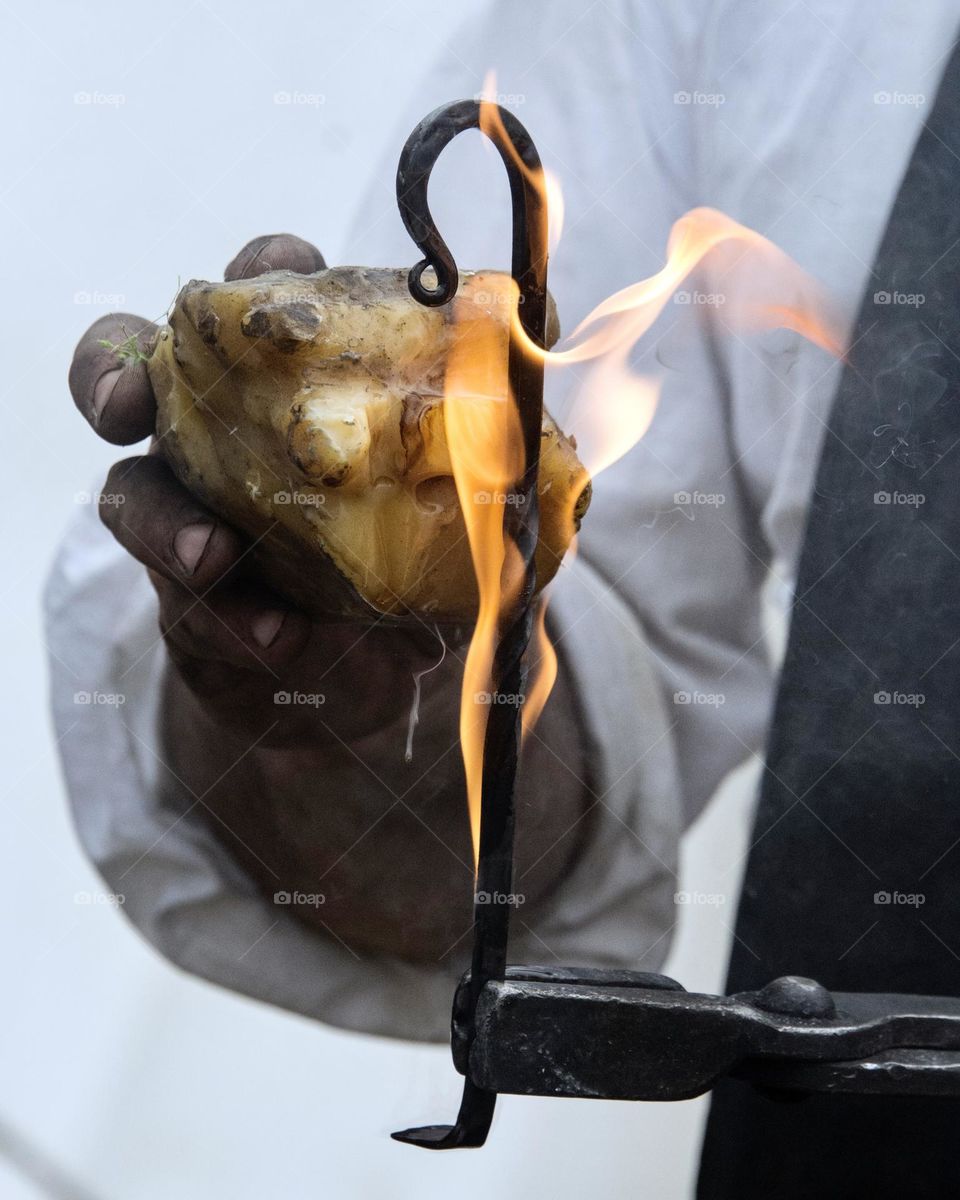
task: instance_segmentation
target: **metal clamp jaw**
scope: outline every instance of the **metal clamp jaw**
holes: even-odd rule
[[[455,1066],[477,1086],[494,1092],[557,1097],[660,1101],[686,1100],[707,1092],[724,1076],[734,1076],[778,1092],[849,1092],[891,1095],[960,1096],[960,999],[889,994],[831,993],[814,981],[791,976],[778,979],[759,991],[725,997],[686,992],[679,983],[660,974],[510,966],[502,981],[489,981],[480,993],[469,1042],[458,1027],[457,1008],[465,982],[454,1004],[453,1053]]]

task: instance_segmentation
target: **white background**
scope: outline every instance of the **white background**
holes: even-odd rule
[[[0,992],[0,1195],[11,1200],[42,1196],[161,1200],[408,1196],[488,1200],[526,1195],[680,1198],[690,1193],[702,1103],[664,1106],[503,1099],[489,1146],[479,1153],[431,1155],[389,1141],[390,1129],[453,1117],[460,1087],[446,1051],[336,1033],[185,978],[155,956],[114,909],[76,904],[75,893],[98,889],[70,828],[47,716],[39,593],[54,547],[80,493],[100,478],[118,451],[99,443],[70,404],[65,377],[74,343],[88,323],[115,307],[158,318],[184,278],[217,278],[234,252],[253,235],[285,229],[309,237],[336,263],[355,203],[425,68],[456,45],[456,27],[482,4],[415,0],[337,4],[249,3],[46,3],[2,5],[0,81],[4,115],[0,167],[3,362],[2,405],[4,709],[0,730],[0,888],[3,982]],[[681,908],[680,937],[666,969],[692,988],[715,989],[721,984],[737,885],[738,841],[752,781],[741,775],[686,842],[684,887],[727,896],[726,905]],[[277,91],[316,97],[316,102],[276,104]]]

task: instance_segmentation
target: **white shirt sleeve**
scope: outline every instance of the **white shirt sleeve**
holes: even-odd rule
[[[152,944],[174,963],[215,983],[341,1027],[411,1038],[445,1039],[457,968],[448,963],[431,969],[373,956],[358,957],[334,939],[309,929],[261,896],[191,809],[191,798],[159,763],[158,707],[168,658],[157,630],[155,597],[142,569],[116,546],[90,506],[69,529],[45,594],[54,719],[79,840],[113,892],[124,896],[122,910]],[[580,701],[592,814],[579,861],[532,929],[515,919],[511,953],[516,962],[555,957],[586,964],[635,964],[653,947],[643,966],[654,968],[666,951],[664,932],[671,926],[678,827],[674,750],[659,688],[636,616],[584,559],[565,568],[554,589],[550,623]],[[592,146],[594,125],[617,121],[636,67],[634,49],[617,25],[593,19],[585,23],[608,61],[599,97],[574,39],[559,57],[548,50],[549,29],[540,29],[544,60],[527,81],[511,81],[508,63],[500,87],[530,92],[530,124],[549,162],[551,142],[569,163],[580,162],[593,181],[577,203],[589,205],[589,190],[609,187],[611,167]],[[482,66],[513,56],[530,31],[516,27],[522,7],[495,6],[471,44]],[[577,295],[579,305],[629,280],[612,235],[606,245],[594,243],[595,265]],[[533,95],[549,110],[554,78],[568,79],[570,136],[560,133],[554,118],[542,134]],[[413,249],[403,236],[386,248],[372,236],[358,239],[358,261],[403,264]],[[437,102],[480,90],[480,69],[455,80],[434,72],[429,82]],[[495,210],[457,182],[449,189],[458,214]],[[380,172],[374,207],[383,202],[382,180],[393,181],[396,153]],[[548,25],[576,20],[573,4],[557,5]],[[491,226],[491,241],[501,258],[510,233],[504,217],[501,234]],[[491,257],[456,247],[464,262],[488,265]],[[433,96],[420,95],[409,127],[430,108]],[[665,210],[650,246],[662,246],[668,218]],[[589,112],[572,110],[573,97],[594,96]],[[640,274],[654,267],[654,251],[633,269]],[[389,221],[398,226],[394,201],[388,195]],[[475,141],[465,159],[484,156]],[[395,153],[409,130],[398,128]]]
[[[535,962],[549,952],[568,963],[658,967],[670,944],[678,835],[729,769],[762,746],[775,679],[761,621],[761,590],[770,562],[782,557],[792,569],[819,441],[816,432],[837,377],[817,353],[794,340],[770,359],[741,343],[720,352],[713,313],[706,313],[701,336],[666,346],[667,381],[658,414],[645,440],[599,480],[576,560],[564,565],[552,590],[551,628],[577,698],[589,756],[585,786],[593,818],[580,857],[532,932],[516,920],[510,958]],[[855,95],[843,109],[836,93],[814,87],[781,98],[783,110],[766,143],[767,115],[749,105],[772,82],[753,78],[789,60],[805,18],[786,16],[759,47],[746,16],[726,26],[717,15],[724,5],[639,3],[522,5],[499,0],[426,79],[359,214],[346,261],[403,265],[420,257],[402,229],[392,192],[397,152],[414,123],[435,104],[479,92],[486,68],[497,67],[497,91],[529,128],[545,161],[563,180],[567,206],[565,233],[551,267],[550,286],[568,330],[606,295],[660,268],[670,226],[688,207],[710,202],[757,226],[778,206],[760,158],[795,191],[842,161],[856,179],[873,179],[873,195],[850,193],[839,167],[829,181],[836,208],[852,205],[843,239],[863,269],[841,260],[832,269],[847,280],[844,301],[852,316],[883,219],[920,116],[896,113],[898,124],[857,144]],[[157,634],[154,597],[141,568],[116,547],[90,510],[69,531],[46,592],[54,715],[75,820],[83,846],[142,933],[171,961],[216,983],[330,1023],[368,1032],[441,1040],[447,1034],[453,972],[354,954],[269,905],[190,811],[189,801],[157,766],[157,709],[167,657]],[[447,148],[435,172],[430,196],[436,219],[462,266],[505,267],[509,244],[507,191],[499,161],[466,135]],[[816,272],[823,239],[786,196],[781,227],[787,249]],[[830,121],[831,136],[799,165],[781,161],[777,145]],[[726,137],[704,136],[705,114],[682,94],[726,92]],[[799,377],[809,384],[802,403],[787,403]],[[900,51],[891,44],[869,60],[877,67]],[[820,66],[832,77],[838,69],[827,51]],[[927,52],[944,31],[929,27]],[[778,433],[779,404],[789,410]]]

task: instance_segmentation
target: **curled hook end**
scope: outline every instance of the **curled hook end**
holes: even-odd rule
[[[440,267],[425,258],[411,268],[408,274],[408,287],[413,298],[425,306],[437,307],[446,303],[452,298],[458,282],[455,269],[452,276],[444,267]],[[435,286],[431,287],[425,284],[423,278],[427,271],[434,272]]]

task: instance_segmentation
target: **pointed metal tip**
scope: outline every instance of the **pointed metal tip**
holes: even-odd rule
[[[422,1127],[416,1127],[392,1133],[391,1138],[404,1143],[435,1150],[453,1148],[463,1144],[458,1137],[453,1136],[457,1133],[457,1127],[452,1125],[431,1125]]]
[[[468,1078],[465,1082],[459,1113],[455,1124],[431,1125],[394,1132],[391,1136],[395,1140],[427,1149],[438,1150],[458,1148],[477,1148],[483,1146],[489,1133],[496,1102],[496,1094],[476,1087]]]

